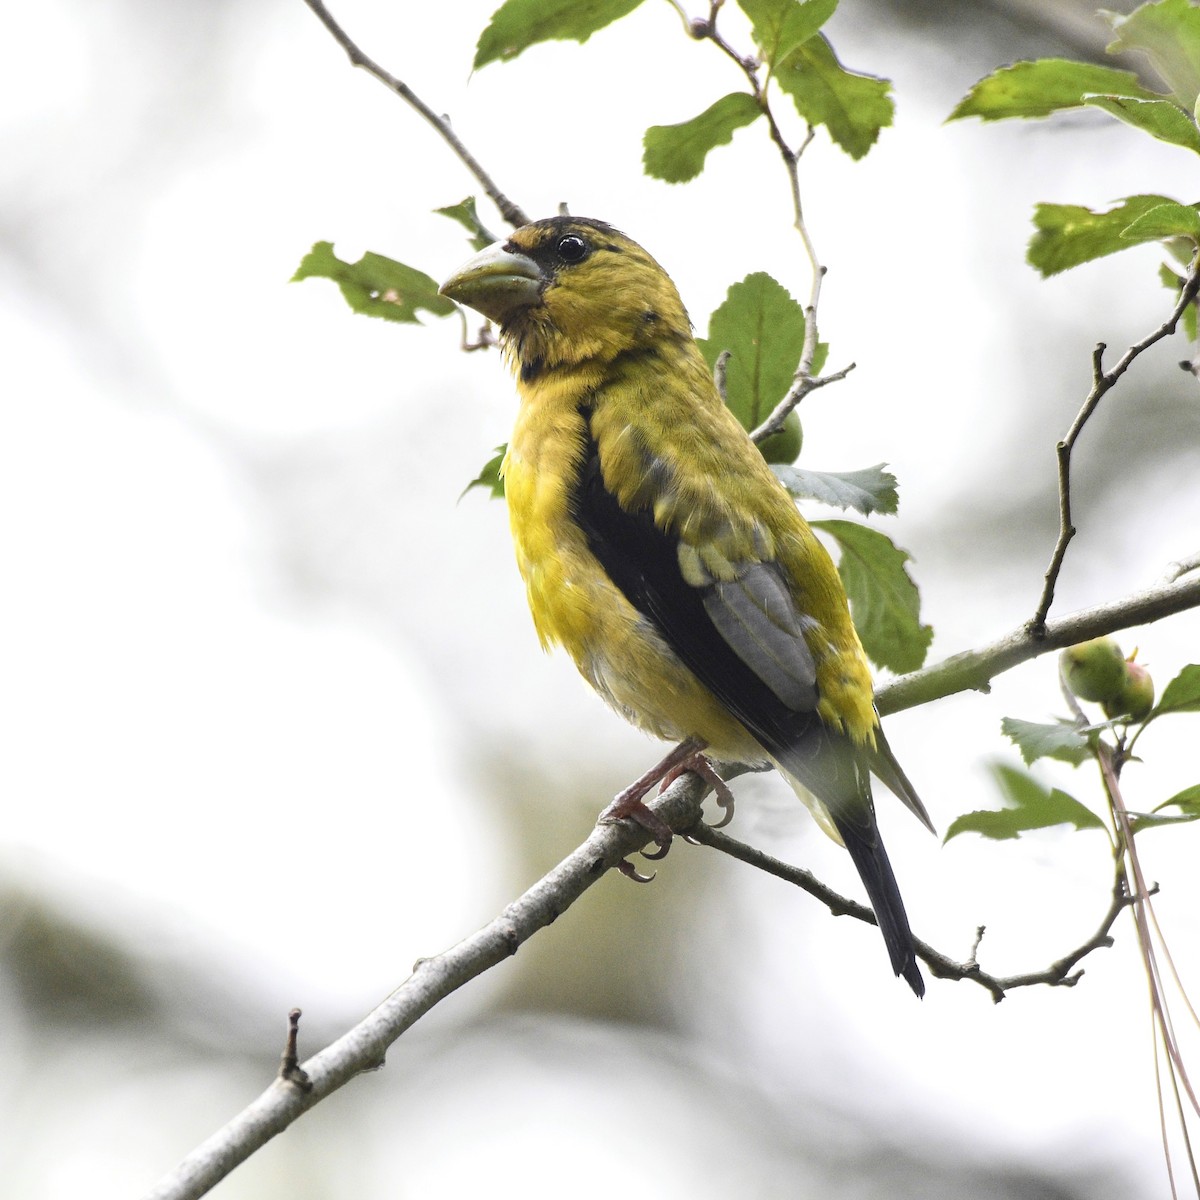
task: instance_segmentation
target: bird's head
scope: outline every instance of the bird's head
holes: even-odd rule
[[[525,375],[542,368],[610,359],[666,339],[691,339],[690,324],[674,284],[652,257],[636,243],[604,222],[574,217],[557,217],[526,224],[505,242],[492,245],[464,264],[440,289],[445,296],[475,309],[499,325],[505,345]]]

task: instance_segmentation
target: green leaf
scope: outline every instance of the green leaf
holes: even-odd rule
[[[639,6],[642,0],[505,0],[480,36],[473,65],[474,71],[493,61],[509,61],[533,44],[550,40],[573,40],[583,43],[594,33],[630,13]]]
[[[933,633],[931,626],[920,624],[919,593],[905,567],[911,556],[895,546],[887,536],[857,523],[840,520],[824,520],[812,523],[838,542],[842,551],[838,568],[850,602],[855,625],[867,655],[875,664],[899,673],[918,669],[924,662]]]
[[[834,141],[854,159],[862,158],[877,140],[880,130],[892,123],[894,112],[889,80],[847,71],[840,64],[824,35],[819,34],[808,39],[776,66],[775,78],[781,89],[791,96],[799,114],[811,125],[825,125]]]
[[[1172,202],[1167,202],[1156,206],[1132,222],[1122,232],[1121,237],[1127,241],[1138,242],[1175,237],[1187,237],[1194,243],[1200,242],[1200,215],[1195,207]]]
[[[697,340],[711,371],[722,351],[730,351],[725,378],[726,403],[748,431],[760,425],[791,387],[802,353],[805,334],[805,320],[802,307],[781,284],[764,272],[755,272],[730,287],[724,300],[709,319],[709,338]]]
[[[1158,2],[1144,4],[1127,16],[1107,14],[1116,34],[1115,40],[1106,48],[1113,54],[1140,52],[1146,55],[1157,72],[1167,83],[1175,97],[1187,112],[1193,112],[1200,94],[1200,10],[1187,0],[1158,0]]]
[[[771,67],[784,60],[789,54],[814,35],[829,19],[837,7],[838,0],[738,0],[739,6],[752,22],[754,41],[761,51],[763,60]]]
[[[1086,98],[1087,105],[1101,109],[1160,140],[1185,147],[1200,154],[1200,131],[1191,117],[1171,101],[1162,99],[1152,100],[1117,96],[1095,95]]]
[[[328,278],[336,282],[348,304],[356,312],[393,321],[418,323],[417,312],[424,309],[438,316],[449,316],[457,309],[453,302],[438,294],[438,283],[423,272],[368,251],[356,264],[346,263],[336,257],[331,242],[318,242],[304,258],[293,276],[292,281],[314,278]]]
[[[1081,107],[1089,97],[1097,94],[1146,100],[1162,100],[1161,94],[1145,89],[1133,72],[1056,58],[1017,62],[998,70],[975,84],[947,119],[952,120],[976,116],[986,121],[1013,118],[1042,118],[1055,112]]]
[[[1158,206],[1176,203],[1167,197],[1149,194],[1129,197],[1107,212],[1097,212],[1082,206],[1043,203],[1036,206],[1034,215],[1035,233],[1028,247],[1027,260],[1046,277],[1127,248],[1138,242],[1123,236],[1134,222]],[[1155,240],[1151,237],[1139,240]]]
[[[463,226],[471,236],[470,243],[474,249],[481,250],[500,240],[483,225],[476,211],[476,202],[474,196],[467,196],[460,204],[434,209],[436,213],[447,217]]]
[[[645,133],[643,162],[645,174],[673,183],[690,180],[701,173],[708,153],[717,146],[730,143],[734,130],[750,123],[763,113],[753,96],[744,92],[734,92],[723,97],[698,116],[681,124],[650,127]]]
[[[1158,814],[1168,807],[1175,807],[1180,810],[1180,814],[1170,819],[1176,821],[1200,819],[1200,783],[1184,789],[1155,807],[1153,813]]]
[[[507,449],[507,445],[501,445],[495,448],[494,456],[485,464],[476,478],[470,481],[459,496],[459,501],[475,488],[481,488],[489,492],[492,498],[503,499],[505,494],[503,478],[500,471]]]
[[[997,763],[992,770],[1009,807],[999,810],[983,810],[962,815],[951,823],[943,840],[947,842],[953,837],[966,832],[975,832],[994,840],[1016,839],[1022,832],[1064,824],[1072,824],[1077,829],[1097,828],[1106,829],[1102,820],[1088,808],[1060,789],[1046,789],[1025,771]]]
[[[1155,807],[1151,813],[1132,814],[1132,826],[1135,833],[1147,828],[1187,823],[1200,819],[1200,783],[1185,789]],[[1175,814],[1167,814],[1162,811],[1169,807],[1177,807],[1180,811]]]
[[[1089,758],[1089,737],[1072,722],[1058,722],[1051,724],[1034,723],[1014,718],[1004,717],[1001,724],[1001,732],[1013,741],[1020,751],[1023,759],[1027,765],[1039,758],[1047,757],[1077,765]]]
[[[821,472],[790,466],[774,466],[773,470],[794,497],[805,499],[813,499],[845,509],[853,509],[865,515],[875,512],[893,515],[898,509],[898,496],[895,476],[884,470],[884,463],[872,467],[849,472]]]
[[[1200,711],[1200,664],[1191,664],[1184,667],[1180,673],[1166,686],[1158,703],[1151,714],[1151,718],[1174,713]]]

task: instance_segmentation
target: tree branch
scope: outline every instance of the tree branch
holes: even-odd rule
[[[418,962],[407,980],[360,1023],[302,1065],[296,1059],[297,1012],[291,1016],[280,1076],[250,1105],[197,1148],[147,1194],[146,1200],[196,1200],[312,1107],[363,1072],[380,1066],[393,1043],[428,1011],[459,988],[511,956],[540,929],[551,923],[610,869],[651,840],[647,831],[628,822],[597,826],[584,843],[487,925],[446,952]],[[935,666],[897,680],[876,694],[880,712],[892,712],[970,688],[985,689],[994,675],[1052,649],[1200,605],[1200,577],[1182,580],[1048,624],[1044,623],[1063,556],[1056,551],[1037,616],[1030,625],[983,649],[959,655]],[[805,888],[836,913],[875,923],[871,910],[830,890],[808,873],[734,841],[701,824],[702,782],[686,774],[650,805],[675,830]],[[937,978],[973,979],[999,1000],[1007,990],[1036,983],[1071,985],[1079,976],[1071,970],[1086,953],[1109,942],[1108,931],[1129,898],[1119,885],[1098,932],[1044,972],[1001,978],[982,973],[973,957],[961,964],[918,941],[918,952]],[[342,30],[320,0],[304,0],[352,60],[415,108],[444,138],[512,226],[527,224],[528,217],[500,190],[449,127],[404,84],[369,59]],[[814,271],[804,351],[791,405],[819,382],[809,379],[817,340],[816,311],[823,272],[803,223],[794,153],[777,137],[792,179],[796,220]],[[1075,439],[1102,396],[1145,348],[1170,333],[1184,308],[1200,291],[1200,268],[1193,269],[1172,319],[1124,355],[1110,373],[1098,373],[1090,396],[1067,437],[1066,465]],[[1068,503],[1062,531],[1069,542],[1069,472],[1063,474],[1062,491]],[[755,69],[724,47],[739,62],[760,95]],[[712,31],[721,0],[714,0],[707,25]],[[706,35],[693,23],[694,36]]]
[[[986,988],[998,1004],[1010,990],[1042,984],[1050,986],[1075,986],[1083,972],[1072,968],[1095,949],[1112,946],[1111,928],[1122,910],[1134,902],[1124,886],[1124,872],[1118,868],[1110,905],[1095,933],[1074,950],[1039,971],[1009,976],[995,976],[981,969],[976,960],[976,952],[984,931],[980,927],[971,957],[962,963],[950,958],[922,940],[914,938],[915,952],[935,977],[955,981],[970,980]],[[701,823],[687,832],[689,839],[709,847],[801,888],[825,905],[833,916],[849,916],[871,925],[878,925],[875,914],[869,907],[841,895],[823,883],[807,870],[793,866]]]
[[[463,985],[512,956],[536,932],[551,923],[607,872],[652,839],[646,830],[627,821],[597,826],[585,842],[482,929],[443,953],[417,962],[409,978],[367,1017],[332,1044],[299,1066],[289,1062],[289,1075],[307,1080],[308,1088],[278,1077],[256,1100],[193,1151],[146,1195],[145,1200],[197,1200],[260,1148],[315,1105],[365,1071],[382,1066],[388,1048],[424,1014]],[[704,786],[694,774],[682,777],[650,805],[673,829],[687,830],[699,823]]]
[[[405,84],[369,58],[343,30],[321,0],[304,0],[348,56],[352,65],[363,69],[408,103],[437,130],[494,203],[505,221],[515,228],[529,223],[529,218],[520,207],[503,193],[482,166],[453,131],[446,117],[438,115]]]
[[[288,1059],[286,1077],[278,1078],[248,1107],[190,1154],[147,1195],[145,1200],[195,1200],[317,1103],[364,1071],[381,1066],[388,1048],[419,1018],[460,987],[511,956],[537,931],[552,922],[611,868],[652,840],[643,828],[624,822],[598,826],[583,844],[485,927],[444,953],[418,962],[408,980],[360,1023],[303,1065]],[[1200,576],[1147,591],[1055,622],[1037,639],[1026,627],[982,650],[956,656],[939,665],[897,680],[876,695],[880,712],[893,712],[968,688],[984,688],[993,675],[1055,648],[1200,605]],[[804,888],[837,914],[875,923],[871,910],[832,891],[810,874],[733,840],[702,824],[700,806],[705,785],[690,773],[672,784],[650,807],[676,831]],[[998,1000],[1010,989],[1041,983],[1070,987],[1079,977],[1071,971],[1084,955],[1108,943],[1109,928],[1128,900],[1118,886],[1110,909],[1096,935],[1043,971],[1006,977],[988,975],[971,959],[961,963],[918,941],[918,952],[937,978],[975,980]]]
[[[1046,621],[1067,549],[1076,532],[1072,521],[1070,469],[1073,448],[1085,425],[1095,411],[1104,395],[1114,386],[1141,353],[1174,332],[1186,308],[1196,300],[1200,287],[1200,256],[1197,256],[1183,285],[1177,302],[1168,318],[1155,330],[1127,349],[1112,369],[1106,372],[1103,368],[1104,342],[1094,348],[1092,359],[1092,387],[1065,437],[1056,447],[1060,519],[1060,530],[1044,579],[1044,584],[1037,609],[1029,624],[1032,633],[1038,637],[1044,632]]]
[[[1128,627],[1149,623],[1200,606],[1200,575],[1138,592],[1121,600],[1080,611],[1045,625],[1040,635],[1027,624],[984,648],[955,655],[939,663],[896,679],[876,691],[876,706],[881,715],[910,708],[966,690],[988,691],[991,678],[1037,656]]]

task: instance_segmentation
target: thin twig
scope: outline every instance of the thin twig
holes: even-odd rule
[[[1200,552],[1181,559],[1170,564],[1168,569],[1163,578],[1163,583],[1170,583],[1179,579],[1184,575],[1200,569]]]
[[[753,441],[759,442],[782,429],[786,418],[807,394],[829,384],[841,381],[857,366],[852,362],[840,370],[818,377],[807,375],[799,378],[785,397],[775,408],[765,421],[750,434]]]
[[[1060,529],[1050,562],[1045,573],[1043,588],[1036,612],[1029,623],[1030,632],[1039,637],[1043,632],[1067,549],[1076,532],[1072,521],[1070,468],[1073,448],[1084,427],[1104,397],[1145,350],[1174,332],[1186,308],[1195,301],[1200,290],[1200,255],[1194,262],[1170,316],[1156,329],[1128,348],[1111,370],[1103,370],[1104,343],[1099,343],[1092,353],[1092,387],[1066,435],[1056,446],[1060,519]]]
[[[1154,1050],[1158,1101],[1165,1161],[1173,1195],[1177,1195],[1158,1057],[1158,1043],[1162,1045],[1188,1163],[1196,1191],[1200,1195],[1200,1173],[1191,1143],[1187,1116],[1180,1093],[1181,1084],[1194,1112],[1200,1115],[1200,1108],[1175,1032],[1151,927],[1158,925],[1150,898],[1154,889],[1147,886],[1134,836],[1131,816],[1124,801],[1119,779],[1122,759],[1119,752],[1102,739],[1097,739],[1091,750],[1099,766],[1104,788],[1120,846],[1119,867],[1124,874],[1126,861],[1133,880],[1133,898],[1132,913],[1149,991],[1150,1007],[1157,1034]]]
[[[985,988],[997,1004],[1013,989],[1038,985],[1071,987],[1077,983],[1083,972],[1075,969],[1078,963],[1094,950],[1112,946],[1111,929],[1121,911],[1132,902],[1123,885],[1123,875],[1119,875],[1113,889],[1112,900],[1097,930],[1083,943],[1042,970],[1009,976],[995,976],[981,969],[976,960],[982,929],[978,929],[970,957],[962,962],[952,959],[920,939],[913,939],[916,953],[935,977],[953,981],[970,980]],[[868,924],[877,925],[875,914],[870,908],[841,895],[820,881],[809,871],[793,866],[701,823],[687,832],[688,838],[799,887],[825,905],[833,916],[849,916]]]
[[[321,0],[304,0],[348,56],[353,66],[363,69],[408,103],[435,128],[475,178],[496,206],[504,220],[513,227],[519,227],[529,223],[529,219],[522,209],[502,192],[488,173],[453,131],[446,117],[438,115],[405,84],[376,63],[360,49],[341,27]]]
[[[822,284],[827,268],[821,264],[810,232],[806,224],[799,178],[799,160],[815,136],[815,128],[809,124],[803,143],[795,150],[788,144],[772,110],[763,81],[759,77],[760,60],[739,54],[717,29],[717,16],[722,3],[718,0],[712,4],[706,21],[692,23],[690,30],[692,37],[713,42],[741,70],[768,125],[770,137],[778,151],[787,173],[793,208],[793,225],[801,240],[811,271],[810,299],[804,311],[805,331],[801,354],[793,386],[768,417],[751,435],[755,441],[760,441],[781,429],[787,417],[807,394],[824,384],[842,379],[854,368],[854,364],[816,381],[812,375],[819,342],[817,316]]]

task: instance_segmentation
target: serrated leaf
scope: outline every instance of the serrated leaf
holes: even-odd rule
[[[1189,238],[1193,243],[1200,242],[1200,215],[1194,207],[1173,202],[1168,202],[1154,207],[1129,224],[1121,233],[1121,238],[1134,242],[1180,237]]]
[[[1036,231],[1028,246],[1027,261],[1046,277],[1138,244],[1137,240],[1126,237],[1126,232],[1135,221],[1158,206],[1177,203],[1168,197],[1149,194],[1128,197],[1107,212],[1097,212],[1082,206],[1043,203],[1035,206],[1034,223]]]
[[[1150,717],[1155,717],[1175,713],[1200,711],[1200,664],[1189,664],[1183,668],[1179,674],[1167,684],[1158,703],[1152,712]]]
[[[773,466],[773,471],[793,496],[803,499],[812,499],[844,509],[853,509],[865,515],[873,513],[894,514],[898,508],[898,496],[895,476],[883,469],[886,464],[881,463],[872,467],[849,472],[821,472],[788,465]]]
[[[1094,95],[1086,98],[1087,105],[1101,109],[1160,140],[1185,147],[1200,154],[1200,131],[1190,116],[1169,100],[1153,100],[1105,95]]]
[[[509,61],[533,44],[550,40],[574,40],[583,44],[594,33],[635,10],[642,0],[505,0],[480,36],[473,65],[475,71],[493,61]]]
[[[501,445],[495,448],[494,456],[485,464],[476,478],[470,481],[460,494],[459,501],[475,488],[481,488],[489,492],[492,498],[503,500],[505,493],[501,468],[507,449],[507,445]]]
[[[463,226],[471,236],[470,243],[474,249],[481,250],[500,240],[484,226],[477,214],[475,197],[469,196],[458,204],[435,209],[436,213],[447,217]]]
[[[368,251],[357,263],[346,263],[335,256],[331,242],[318,242],[304,258],[293,276],[292,281],[314,278],[327,278],[336,282],[348,304],[356,312],[397,322],[418,323],[417,312],[424,309],[438,316],[449,316],[457,309],[453,302],[438,294],[438,283],[424,272]]]
[[[761,52],[763,60],[771,67],[784,60],[795,49],[814,35],[829,19],[837,7],[838,0],[738,0],[739,6],[752,23],[754,40]]]
[[[880,130],[893,122],[894,108],[888,80],[848,71],[842,67],[824,35],[818,34],[797,47],[785,60],[777,64],[774,77],[781,89],[791,97],[799,114],[810,124],[826,126],[833,140],[854,159],[862,158],[877,140]]]
[[[1058,722],[1051,724],[1035,723],[1005,716],[1001,723],[1001,732],[1015,743],[1027,765],[1039,758],[1047,757],[1078,765],[1090,756],[1088,736],[1072,722]]]
[[[691,180],[702,172],[708,153],[717,146],[730,143],[734,130],[749,124],[763,113],[753,96],[744,92],[734,92],[723,97],[698,116],[680,124],[649,127],[644,136],[643,166],[646,174],[673,183]]]
[[[1009,807],[999,810],[983,810],[962,815],[951,823],[943,840],[947,842],[953,837],[966,832],[975,832],[994,840],[1012,839],[1027,831],[1069,823],[1077,829],[1106,828],[1102,820],[1088,808],[1060,789],[1046,789],[1024,771],[1002,764],[995,764],[992,771]]]
[[[1160,0],[1142,5],[1129,15],[1107,14],[1117,37],[1106,49],[1113,54],[1140,52],[1146,55],[1157,72],[1166,82],[1179,103],[1189,112],[1194,111],[1200,91],[1200,10],[1187,0]]]
[[[708,338],[697,340],[711,371],[721,351],[730,351],[725,378],[725,402],[748,432],[761,423],[790,389],[803,351],[806,324],[802,307],[783,286],[765,272],[754,272],[728,289],[726,298],[710,317]]]
[[[887,536],[857,523],[840,520],[821,520],[812,525],[837,540],[842,552],[837,566],[850,602],[854,623],[865,651],[872,662],[898,673],[916,670],[923,664],[932,638],[932,627],[920,623],[919,592],[904,566],[911,556],[895,546]]]
[[[946,120],[976,116],[986,121],[1014,118],[1043,118],[1055,112],[1081,107],[1089,96],[1099,94],[1148,100],[1162,100],[1161,94],[1145,89],[1133,72],[1056,58],[1014,63],[996,71],[977,82]]]

